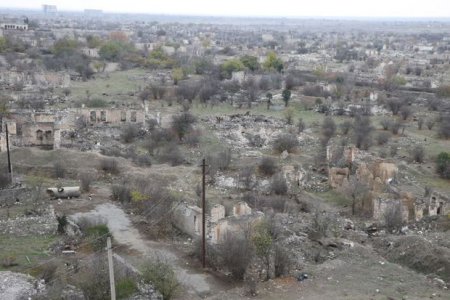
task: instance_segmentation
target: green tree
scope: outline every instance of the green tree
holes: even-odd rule
[[[151,261],[146,263],[142,272],[144,281],[153,285],[162,295],[164,299],[170,300],[178,290],[179,284],[175,273],[173,269],[169,263],[157,259],[156,261]]]
[[[221,76],[224,78],[229,79],[231,78],[233,72],[240,71],[244,70],[245,66],[244,65],[240,60],[236,59],[232,59],[224,62],[220,67],[221,72]]]
[[[284,89],[282,93],[282,97],[284,102],[285,102],[285,107],[287,107],[289,103],[291,96],[291,91],[287,89]]]
[[[279,58],[277,56],[275,52],[273,51],[272,51],[268,53],[266,60],[265,60],[263,65],[266,70],[274,70],[278,72],[280,72],[283,70],[284,66],[283,61]]]
[[[78,42],[75,40],[66,38],[62,38],[64,39],[57,40],[54,45],[53,48],[53,52],[56,56],[67,55],[72,55],[75,51],[78,46]]]
[[[109,41],[106,43],[100,48],[99,53],[100,57],[101,57],[106,60],[111,61],[118,61],[121,59],[125,52],[127,47],[126,47],[124,43],[119,41]]]
[[[256,225],[254,229],[254,234],[252,238],[253,243],[255,248],[256,255],[262,259],[266,265],[267,271],[267,276],[266,280],[269,279],[270,257],[273,241],[272,235],[270,233],[270,229],[269,224],[265,219]]]
[[[185,78],[185,74],[182,68],[174,68],[172,72],[172,76],[174,84],[175,85],[177,85],[179,81]]]
[[[7,41],[5,37],[0,37],[0,53],[4,52],[7,48]]]
[[[241,57],[240,60],[244,66],[253,72],[259,69],[260,67],[260,63],[259,65],[257,57],[249,55],[245,55]]]
[[[437,173],[443,178],[450,179],[450,153],[445,152],[441,152],[437,157],[436,161]]]

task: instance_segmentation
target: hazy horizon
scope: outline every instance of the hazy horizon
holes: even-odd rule
[[[412,0],[408,1],[404,0],[396,1],[380,0],[375,2],[352,0],[342,0],[338,2],[330,0],[316,0],[305,5],[303,1],[281,0],[275,2],[263,1],[245,1],[231,0],[215,3],[211,1],[199,0],[189,0],[146,1],[130,0],[126,2],[114,0],[104,0],[94,1],[80,0],[75,3],[69,0],[61,0],[50,2],[35,0],[18,0],[13,3],[8,3],[4,0],[0,0],[0,7],[4,9],[25,9],[40,10],[43,4],[57,5],[58,11],[82,11],[86,9],[99,9],[109,13],[129,13],[167,15],[224,17],[289,18],[331,18],[354,19],[402,19],[406,18],[423,19],[430,19],[450,18],[450,0],[432,0],[426,1]]]

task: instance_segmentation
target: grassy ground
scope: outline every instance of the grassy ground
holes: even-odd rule
[[[32,267],[41,261],[48,258],[50,255],[48,252],[48,247],[56,240],[56,236],[32,236],[18,237],[6,235],[0,235],[0,257],[2,260],[6,257],[15,257],[15,262],[19,265],[7,268],[0,264],[0,270],[22,271],[23,269]],[[30,261],[28,263],[27,256]]]
[[[101,99],[110,102],[118,102],[127,101],[138,102],[138,98],[132,95],[132,93],[136,93],[140,87],[143,87],[149,83],[144,78],[148,72],[141,69],[134,69],[130,70],[114,72],[107,74],[100,74],[94,79],[86,81],[72,81],[70,89],[71,93],[69,97],[73,102],[87,103],[88,94],[91,99]],[[62,94],[62,90],[58,91],[58,93]],[[104,93],[108,95],[103,95]]]

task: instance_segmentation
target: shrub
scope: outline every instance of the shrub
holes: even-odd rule
[[[179,147],[175,144],[169,144],[162,150],[159,156],[159,159],[164,163],[169,163],[173,166],[177,166],[183,164],[184,160],[184,156],[182,152]]]
[[[272,209],[276,212],[284,212],[287,199],[286,196],[276,195],[269,195],[265,196],[260,196],[253,202],[257,201],[257,204],[256,204],[258,208],[268,208]]]
[[[94,179],[94,176],[90,173],[83,173],[79,176],[80,180],[81,190],[83,192],[89,192],[90,188],[91,185]]]
[[[423,118],[420,118],[417,120],[418,130],[422,130],[424,122],[425,122]]]
[[[188,113],[183,113],[180,115],[176,115],[172,117],[172,121],[171,126],[172,129],[175,133],[180,141],[184,138],[187,133],[192,129],[192,125],[196,122],[196,119],[192,114]]]
[[[403,105],[400,110],[400,113],[403,119],[403,120],[407,120],[408,118],[412,113],[411,108],[409,106],[405,105]]]
[[[108,173],[113,174],[117,174],[119,173],[119,169],[117,160],[113,158],[103,158],[100,162],[100,169],[105,172]]]
[[[398,150],[398,146],[395,144],[394,144],[390,146],[390,153],[391,157],[395,157],[397,154]]]
[[[332,117],[326,117],[323,122],[322,127],[322,134],[326,142],[327,140],[327,143],[329,139],[334,136],[334,135],[336,131],[336,125]]]
[[[257,181],[256,183],[254,176],[255,171],[254,167],[248,166],[242,169],[239,174],[239,180],[242,186],[245,190],[249,190],[253,189],[256,185]]]
[[[378,145],[383,145],[387,143],[389,141],[390,135],[388,132],[379,132],[376,138]]]
[[[390,119],[386,118],[384,118],[380,121],[380,125],[381,125],[383,130],[388,130],[391,126],[392,123]]]
[[[118,280],[116,284],[116,293],[117,299],[127,299],[134,294],[137,290],[137,286],[135,282],[132,278],[124,278],[119,280]]]
[[[84,231],[89,241],[89,244],[95,252],[96,251],[103,249],[105,246],[107,241],[107,237],[109,236],[111,237],[109,229],[107,225],[105,224],[98,224],[100,225],[95,225],[85,228]]]
[[[66,215],[62,215],[64,216],[58,216],[56,217],[58,224],[57,230],[59,234],[64,234],[66,231],[66,227],[68,223],[68,221]]]
[[[2,267],[7,268],[15,266],[19,265],[16,262],[16,257],[14,256],[4,256],[1,263]]]
[[[100,98],[94,98],[93,100],[87,101],[86,106],[90,108],[100,108],[107,107],[108,105],[107,101],[104,100]]]
[[[54,177],[57,178],[64,178],[66,173],[66,169],[64,164],[61,162],[55,162],[53,165]]]
[[[225,238],[223,242],[219,244],[219,255],[221,259],[221,266],[225,268],[230,271],[232,275],[235,279],[242,280],[246,271],[248,265],[249,265],[252,258],[253,250],[252,244],[246,234],[240,234],[236,233],[234,234],[228,233]]]
[[[11,177],[7,170],[4,170],[4,171],[0,173],[0,188],[6,188],[11,182]]]
[[[112,199],[116,201],[118,201],[122,203],[129,203],[131,200],[131,191],[127,183],[123,182],[124,183],[120,183],[112,185],[111,189],[112,193]]]
[[[143,155],[138,155],[134,158],[134,162],[138,165],[141,166],[145,166],[150,167],[152,165],[151,156],[147,154],[141,154]]]
[[[394,232],[392,231],[400,230],[403,224],[401,209],[401,207],[400,203],[396,203],[387,209],[384,215],[384,219],[386,228],[389,232]]]
[[[300,145],[296,136],[292,134],[284,133],[286,134],[282,134],[276,138],[273,142],[273,147],[277,152],[281,153],[284,151],[291,153]]]
[[[290,269],[291,263],[288,253],[282,246],[278,245],[275,246],[274,256],[275,276],[278,277],[288,274],[288,273]]]
[[[283,174],[282,173],[278,173],[272,177],[271,186],[271,192],[277,195],[284,195],[287,193],[288,189],[287,183],[285,178]]]
[[[426,121],[426,125],[429,130],[432,130],[435,124],[435,120],[433,119],[429,119]]]
[[[449,139],[450,137],[450,113],[445,114],[441,115],[441,120],[438,131],[438,134],[440,138]]]
[[[301,117],[298,121],[297,126],[298,131],[299,133],[303,132],[306,128],[306,124]]]
[[[352,123],[349,121],[348,120],[344,121],[344,122],[340,124],[341,131],[343,135],[347,135],[352,127]]]
[[[139,132],[139,127],[133,124],[129,124],[122,128],[121,137],[122,141],[125,143],[130,143],[134,141],[137,136],[138,138]]]
[[[87,299],[93,299],[97,300],[110,298],[110,286],[108,272],[108,266],[106,261],[106,257],[95,256],[88,264],[77,273],[76,280],[76,285],[82,290],[83,296]]]
[[[263,174],[267,176],[271,176],[277,172],[278,167],[275,160],[273,158],[269,157],[263,157],[260,162],[258,166],[259,171]]]
[[[371,125],[371,122],[369,117],[357,116],[354,123],[353,130],[355,143],[356,147],[360,149],[367,150],[370,148],[372,141],[371,132],[372,134],[373,128]]]
[[[415,147],[411,150],[411,157],[413,161],[418,163],[422,163],[424,162],[425,154],[425,150],[423,146],[420,145]]]
[[[441,152],[437,157],[436,162],[437,172],[441,177],[446,179],[450,179],[450,154],[445,152]]]
[[[399,121],[395,121],[391,123],[390,127],[392,134],[396,135],[398,134],[401,127],[401,123]]]
[[[144,268],[142,272],[143,280],[147,283],[152,284],[162,295],[164,299],[170,300],[174,296],[177,291],[179,287],[179,283],[176,277],[176,275],[171,265],[167,262],[162,261],[161,259],[158,259],[154,261],[149,261],[144,264]]]

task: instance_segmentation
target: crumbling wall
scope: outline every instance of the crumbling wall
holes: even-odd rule
[[[103,123],[118,124],[133,123],[140,124],[144,124],[145,120],[145,112],[141,110],[119,109],[95,109],[83,108],[79,113],[91,124]]]
[[[349,168],[340,168],[334,167],[329,169],[329,181],[330,187],[334,188],[335,189],[343,186],[348,183],[348,179],[350,174],[350,172]]]
[[[174,225],[179,229],[185,233],[191,236],[197,236],[201,234],[202,226],[202,212],[201,208],[194,206],[183,205],[179,205],[174,211],[173,220]]]

